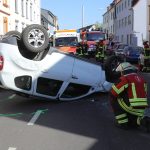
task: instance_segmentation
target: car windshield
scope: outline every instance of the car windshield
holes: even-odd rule
[[[128,46],[126,45],[118,45],[118,49],[124,49],[125,46]]]
[[[55,46],[76,46],[78,42],[77,41],[77,37],[60,37],[62,38],[57,38],[55,41]]]
[[[143,50],[143,48],[141,47],[129,47],[129,51],[132,52],[142,52]]]
[[[87,33],[86,38],[87,41],[93,41],[104,40],[105,38],[105,34],[103,33]]]

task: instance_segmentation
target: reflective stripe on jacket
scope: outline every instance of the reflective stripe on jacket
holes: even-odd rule
[[[120,82],[116,84],[113,85],[111,91],[111,92],[115,97],[119,97],[119,95],[123,93],[126,89],[127,92],[131,108],[132,107],[146,107],[148,106],[147,97],[147,84],[142,77],[139,76],[135,73],[131,74],[129,74],[125,76],[123,76],[120,78]]]
[[[150,57],[150,48],[145,48],[144,51],[144,57],[145,59],[149,59]]]
[[[97,58],[101,57],[105,57],[104,52],[104,46],[98,46],[98,51],[96,55]]]

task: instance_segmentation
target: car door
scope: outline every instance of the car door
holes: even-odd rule
[[[52,53],[47,55],[43,60],[39,62],[40,70],[35,76],[34,91],[34,95],[57,100],[61,92],[67,86],[65,86],[69,81],[72,75],[73,66],[74,62],[74,57],[72,57],[66,54],[59,52],[54,52]]]
[[[83,97],[88,95],[96,91],[100,84],[105,82],[104,72],[102,70],[101,66],[84,60],[76,58],[75,61],[73,69],[72,76],[70,79],[70,81],[62,94],[61,93],[60,99],[65,100],[71,100]]]

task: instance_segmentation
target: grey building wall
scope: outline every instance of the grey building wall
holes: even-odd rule
[[[57,25],[58,27],[57,22],[57,17],[50,11],[45,9],[41,9],[41,24],[47,29],[49,36],[53,35],[54,31],[58,30],[57,29]]]

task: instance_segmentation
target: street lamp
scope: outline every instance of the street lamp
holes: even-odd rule
[[[84,5],[82,5],[82,29],[84,26]]]

